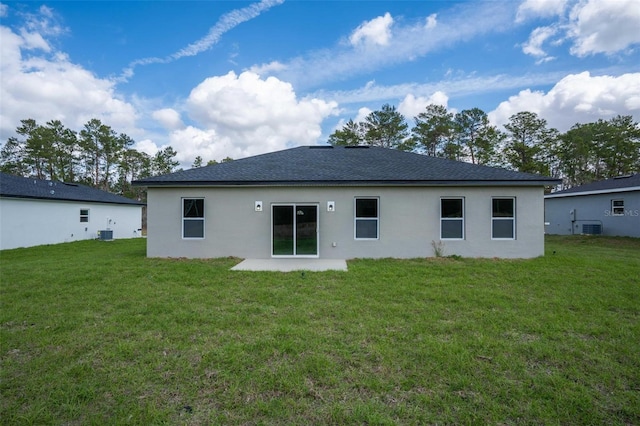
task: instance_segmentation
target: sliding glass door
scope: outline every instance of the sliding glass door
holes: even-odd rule
[[[272,205],[272,256],[303,256],[318,257],[318,205],[290,204],[284,205]]]

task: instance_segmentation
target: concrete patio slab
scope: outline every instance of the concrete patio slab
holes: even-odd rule
[[[277,271],[281,272],[302,271],[327,271],[332,270],[343,271],[347,271],[347,265],[345,260],[335,259],[307,259],[293,258],[291,259],[246,259],[240,263],[231,268],[231,270],[238,271]]]

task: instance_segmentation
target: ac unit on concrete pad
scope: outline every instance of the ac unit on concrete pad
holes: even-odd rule
[[[600,224],[583,224],[582,227],[582,234],[587,235],[601,235],[602,233],[602,225]]]
[[[102,241],[109,241],[113,240],[113,230],[99,230],[98,233],[98,239]]]

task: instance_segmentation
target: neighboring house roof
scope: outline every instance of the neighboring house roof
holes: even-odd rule
[[[0,197],[57,200],[101,203],[114,204],[144,205],[144,203],[94,188],[79,184],[20,177],[4,173],[0,173]]]
[[[488,185],[529,185],[534,186],[559,184],[559,180],[537,175],[478,165],[396,150],[373,147],[304,146],[227,162],[134,181],[133,185],[150,186],[227,186],[245,185],[249,186],[306,185]]]
[[[611,193],[635,191],[640,191],[640,174],[630,174],[616,177],[583,185],[552,193],[545,196],[545,198],[554,198],[600,194]]]

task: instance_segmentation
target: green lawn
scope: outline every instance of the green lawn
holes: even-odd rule
[[[547,237],[547,256],[529,260],[462,259],[350,260],[348,272],[264,273],[228,271],[239,259],[190,260],[145,258],[145,240],[89,241],[0,252],[0,422],[5,425],[44,424],[92,425],[115,424],[488,424],[501,425],[640,424],[640,240],[585,237]]]

